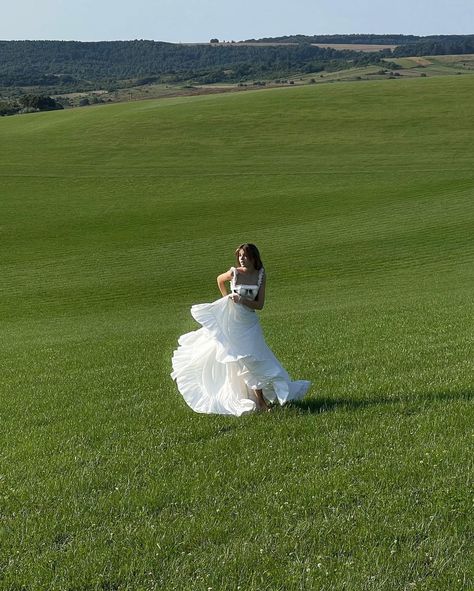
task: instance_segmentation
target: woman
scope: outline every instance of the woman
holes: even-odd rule
[[[234,267],[217,277],[218,287],[223,297],[212,303],[192,306],[191,315],[201,324],[201,328],[180,337],[178,349],[173,353],[173,371],[171,375],[188,405],[196,412],[239,415],[257,410],[269,410],[269,402],[277,401],[281,404],[303,397],[310,385],[309,381],[291,381],[288,375],[266,344],[255,311],[264,308],[266,277],[258,249],[254,244],[244,243],[234,251],[239,267]],[[228,295],[226,282],[230,282],[231,291]]]

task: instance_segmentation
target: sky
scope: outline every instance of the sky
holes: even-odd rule
[[[1,0],[3,4],[0,19],[0,40],[25,39],[45,39],[91,41],[144,39],[173,42],[207,42],[212,38],[229,41],[297,34],[393,33],[422,35],[441,34],[474,34],[474,0],[397,0],[390,2],[383,0],[79,0],[23,0],[16,2]]]

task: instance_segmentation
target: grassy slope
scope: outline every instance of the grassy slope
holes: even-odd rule
[[[467,74],[472,74],[474,67],[474,55],[469,54],[463,55],[444,55],[436,56],[414,57],[387,59],[388,62],[393,61],[403,68],[398,72],[402,75],[408,75],[412,74],[419,75],[423,73],[426,76],[437,76]]]
[[[473,180],[473,132],[470,122],[473,77],[321,86],[128,104],[0,119],[2,325],[0,527],[0,586],[6,589],[200,589],[256,590],[467,589],[472,582],[472,384]],[[269,276],[268,304],[260,316],[269,342],[294,377],[313,379],[311,398],[297,406],[241,419],[195,415],[185,407],[169,378],[171,354],[178,335],[195,327],[187,310],[192,303],[216,298],[215,275],[232,264],[231,251],[243,239],[260,245]]]

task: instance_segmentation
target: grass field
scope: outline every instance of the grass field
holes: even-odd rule
[[[474,140],[472,117],[473,76],[317,86],[112,105],[0,119],[1,342],[0,403],[0,589],[13,590],[392,591],[452,591],[473,589],[473,430]],[[313,387],[305,401],[268,413],[239,418],[196,415],[186,407],[169,377],[171,355],[179,335],[195,328],[188,307],[217,298],[215,274],[230,268],[234,246],[247,239],[259,244],[268,275],[267,304],[260,316],[268,342],[295,379],[312,379]]]

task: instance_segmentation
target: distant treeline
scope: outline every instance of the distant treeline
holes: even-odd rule
[[[43,111],[59,110],[64,108],[59,102],[52,98],[47,96],[27,94],[16,100],[4,101],[0,100],[0,116],[11,115],[19,113],[29,113]]]
[[[426,37],[414,43],[409,43],[395,48],[392,55],[398,57],[441,55],[469,54],[474,53],[474,35],[462,36],[456,36],[436,36]]]
[[[302,35],[295,35],[267,38],[253,39],[249,39],[244,42],[261,43],[279,42],[292,43],[318,43],[341,44],[385,45],[398,45],[417,42],[425,38],[413,35],[379,34],[356,34],[342,35],[316,35],[312,36]]]
[[[263,42],[292,42],[296,45],[269,46],[226,44],[183,45],[143,40],[103,42],[49,41],[0,41],[0,88],[39,87],[60,93],[75,90],[88,90],[100,87],[111,89],[119,84],[146,84],[154,82],[183,82],[209,83],[226,81],[235,82],[260,79],[282,78],[300,73],[332,71],[371,64],[381,64],[381,58],[454,53],[474,53],[474,36],[437,36],[425,37],[389,35],[335,35],[331,36],[296,36],[257,40]],[[341,43],[388,44],[400,45],[392,52],[388,49],[381,52],[359,52],[316,47],[310,43]]]
[[[318,43],[341,44],[386,45],[398,45],[393,54],[398,57],[405,56],[440,55],[474,53],[474,35],[439,35],[425,36],[386,34],[382,35],[372,34],[367,35],[359,34],[349,35],[316,35],[312,36],[298,35],[246,40],[246,42],[259,43]]]
[[[41,86],[68,89],[97,87],[98,82],[106,87],[116,84],[118,80],[132,80],[137,83],[194,81],[198,83],[208,83],[224,81],[236,82],[261,78],[283,77],[300,72],[316,72],[326,69],[335,70],[353,66],[380,63],[381,54],[363,53],[315,47],[304,43],[292,46],[283,45],[279,46],[211,45],[181,45],[142,40],[129,41],[95,42],[51,41],[0,41],[0,86],[9,87]]]

